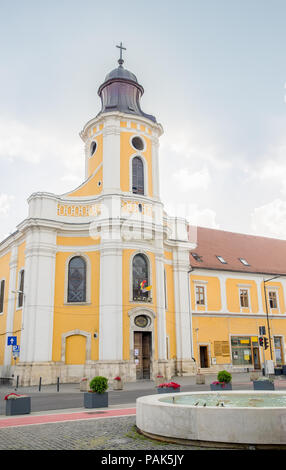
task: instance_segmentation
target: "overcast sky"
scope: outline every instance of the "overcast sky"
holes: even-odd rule
[[[186,214],[191,223],[231,231],[286,238],[286,87],[286,0],[145,0],[141,2],[133,0],[47,0],[0,0],[0,239],[17,229],[17,224],[27,217],[28,207],[26,200],[35,190],[62,194],[74,188],[84,180],[84,162],[83,143],[78,135],[85,123],[100,111],[100,101],[97,92],[107,73],[117,66],[118,50],[115,46],[122,41],[127,50],[124,54],[124,66],[135,74],[145,90],[141,106],[146,113],[154,114],[164,129],[160,147],[160,169],[161,197],[171,215]]]

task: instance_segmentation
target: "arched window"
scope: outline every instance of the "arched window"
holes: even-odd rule
[[[142,159],[137,156],[133,158],[132,163],[132,192],[135,194],[144,194],[144,167]]]
[[[3,313],[4,309],[4,305],[5,289],[5,280],[1,280],[0,283],[0,313]]]
[[[149,296],[149,291],[144,292],[141,287],[141,283],[144,282],[146,288],[148,286],[150,281],[149,276],[148,262],[146,258],[143,254],[136,254],[133,259],[132,271],[133,277],[133,300],[146,301]]]
[[[23,270],[21,270],[19,274],[19,282],[18,287],[19,285],[18,294],[18,308],[19,308],[23,307],[24,297],[24,279],[25,271]]]
[[[75,256],[69,261],[68,272],[68,302],[86,302],[86,263],[83,258],[79,256]]]

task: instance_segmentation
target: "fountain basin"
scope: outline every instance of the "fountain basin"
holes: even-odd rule
[[[236,392],[226,391],[221,393],[211,392],[195,392],[191,393],[167,394],[163,397],[156,395],[141,397],[136,400],[136,427],[144,434],[152,437],[171,442],[183,442],[187,444],[192,444],[210,446],[229,446],[286,447],[286,393],[279,391],[242,391]],[[225,404],[216,406],[219,400]]]

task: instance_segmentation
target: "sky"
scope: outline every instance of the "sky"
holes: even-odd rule
[[[124,53],[124,67],[134,73],[145,91],[141,101],[143,112],[155,115],[165,130],[160,140],[160,177],[161,199],[170,215],[185,215],[192,224],[236,232],[286,239],[286,57],[286,0],[154,0],[127,0],[103,2],[96,0],[0,0],[0,240],[9,235],[28,214],[27,197],[39,190],[61,195],[83,183],[85,167],[83,142],[78,135],[84,125],[100,111],[101,105],[97,92],[106,75],[117,66],[118,52],[116,45],[122,42],[127,49]]]

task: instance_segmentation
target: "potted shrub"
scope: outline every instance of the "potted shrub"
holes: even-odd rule
[[[232,385],[231,381],[232,379],[232,375],[228,372],[224,370],[217,373],[217,381],[212,382],[210,385],[211,390],[214,391],[223,390],[221,391],[228,390],[232,390]]]
[[[29,396],[16,394],[14,393],[10,393],[3,398],[6,402],[6,416],[25,414],[29,414],[31,411],[31,399]]]
[[[108,378],[100,376],[96,376],[91,380],[89,384],[90,390],[84,393],[84,408],[91,408],[108,407],[108,392],[106,391],[108,387]]]
[[[174,382],[171,382],[167,383],[163,383],[157,386],[157,393],[175,393],[180,392],[180,385]]]
[[[253,389],[256,390],[275,390],[274,381],[273,379],[268,377],[263,376],[261,377],[260,377],[256,380],[253,381]]]
[[[122,390],[123,388],[123,382],[121,378],[122,377],[116,376],[113,380],[113,390]]]

